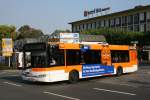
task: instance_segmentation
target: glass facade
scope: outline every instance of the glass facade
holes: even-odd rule
[[[145,20],[145,16],[144,13],[140,13],[140,21],[144,21]]]
[[[150,19],[150,11],[148,11],[146,15],[146,18],[149,19]]]
[[[140,24],[140,32],[144,32],[145,30],[145,24]]]

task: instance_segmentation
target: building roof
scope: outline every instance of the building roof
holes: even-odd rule
[[[126,10],[113,13],[112,13],[105,15],[95,17],[81,20],[77,21],[71,22],[68,24],[73,24],[77,23],[84,22],[97,19],[111,16],[118,15],[125,13],[129,13],[137,11],[146,9],[150,9],[150,5],[145,5],[147,6],[138,5],[140,6],[135,6],[134,8]]]

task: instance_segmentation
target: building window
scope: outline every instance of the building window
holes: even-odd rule
[[[116,18],[116,25],[119,25],[120,23],[120,18],[118,18],[120,17]]]
[[[79,24],[77,27],[77,31],[81,30],[80,29]]]
[[[105,26],[108,27],[109,27],[109,20],[106,20],[105,22]]]
[[[92,29],[95,29],[95,22],[94,22],[90,25],[92,25]]]
[[[82,30],[83,28],[82,29],[82,24],[78,26],[81,27],[78,29]]]
[[[98,27],[96,25],[98,24],[95,22],[94,21],[95,29]]]
[[[85,24],[83,24],[82,27],[83,31],[85,28]]]
[[[141,24],[140,27],[140,32],[144,32],[145,30],[145,24]]]
[[[96,23],[96,28],[99,28],[100,24],[98,20]]]
[[[110,21],[110,25],[113,26],[115,25],[115,19],[111,19]]]
[[[78,31],[78,26],[76,24],[76,31]]]
[[[99,29],[101,26],[101,21],[98,21],[99,25]]]
[[[149,19],[150,19],[150,11],[148,12],[147,13],[146,18]]]
[[[73,26],[73,30],[74,32],[78,29],[77,28],[76,26]]]
[[[105,25],[105,21],[103,19],[101,22],[101,27],[104,27]]]
[[[133,16],[131,15],[127,17],[128,24],[133,24]]]
[[[139,24],[139,14],[135,14],[134,17],[134,24]]]
[[[88,29],[88,22],[86,25],[86,29]]]
[[[79,27],[78,31],[82,30],[81,29],[81,25],[78,25],[78,29]]]
[[[150,31],[150,23],[147,23],[146,27],[147,31]]]
[[[134,25],[134,30],[135,32],[139,31],[139,25]]]
[[[88,25],[88,29],[91,29],[91,24],[89,23]]]
[[[123,26],[126,25],[127,21],[127,17],[125,16],[123,16],[122,19],[122,24]]]
[[[140,21],[144,21],[145,20],[144,16],[145,18],[144,13],[140,13]]]
[[[79,30],[82,30],[82,25],[79,25]]]
[[[91,28],[92,30],[92,23],[90,24],[91,26],[90,30]]]

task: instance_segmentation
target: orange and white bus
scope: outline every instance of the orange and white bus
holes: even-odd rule
[[[122,45],[109,45],[106,43],[91,42],[71,43],[52,43],[48,42],[50,43],[36,43],[26,44],[24,47],[24,67],[22,71],[22,79],[25,80],[43,82],[53,82],[69,80],[69,82],[73,83],[78,81],[80,79],[94,77],[110,75],[120,75],[124,73],[128,73],[137,71],[138,70],[137,57],[137,52],[135,47],[134,46]]]

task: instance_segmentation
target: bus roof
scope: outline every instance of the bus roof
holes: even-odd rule
[[[87,46],[92,50],[100,50],[105,46],[109,47],[111,51],[112,50],[124,50],[137,49],[133,46],[125,45],[109,45],[108,43],[100,42],[87,42],[73,43],[57,43],[59,42],[55,43],[50,43],[50,42],[47,44],[54,44],[55,46],[55,44],[59,45],[59,48],[62,49],[81,49],[82,46]]]

